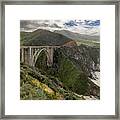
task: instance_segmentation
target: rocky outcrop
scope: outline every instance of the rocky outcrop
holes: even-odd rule
[[[72,47],[77,46],[76,42],[74,41],[70,41],[68,42],[67,42],[63,45],[61,46],[66,47]]]
[[[79,45],[81,46],[76,46],[71,48],[69,47],[65,47],[61,48],[61,49],[65,56],[67,56],[78,68],[79,69],[80,69],[86,73],[90,78],[95,78],[94,73],[95,71],[99,71],[100,73],[100,49],[95,47],[92,47],[84,45]]]

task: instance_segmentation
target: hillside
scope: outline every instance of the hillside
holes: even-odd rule
[[[68,42],[73,41],[73,40],[64,36],[60,34],[48,31],[48,30],[39,29],[37,30],[26,35],[25,33],[24,36],[22,32],[21,36],[22,34],[21,39],[21,45],[25,45],[27,46],[31,45],[38,46],[58,46],[56,45],[60,46],[63,45]]]
[[[21,99],[26,100],[34,99],[35,100],[46,100],[51,99],[51,100],[55,99],[62,100],[75,100],[96,99],[100,99],[100,87],[94,81],[98,82],[96,76],[95,71],[100,72],[99,64],[99,49],[97,48],[87,47],[83,45],[82,45],[78,47],[72,47],[72,50],[68,47],[64,47],[56,49],[54,53],[54,62],[52,66],[48,68],[46,61],[46,56],[44,52],[40,55],[36,63],[35,68],[29,66],[22,63],[21,64],[21,74],[20,72],[21,78],[21,86],[20,93]]]
[[[21,100],[56,100],[54,99],[63,100],[82,100],[86,99],[82,96],[84,95],[79,95],[69,90],[67,90],[64,88],[64,84],[57,78],[53,76],[49,75],[46,73],[44,73],[44,74],[39,71],[39,69],[33,68],[27,65],[23,64],[21,64],[20,79],[21,77],[20,82],[20,96]]]
[[[83,45],[78,46],[80,47],[72,47],[72,50],[70,47],[66,47],[60,48],[56,50],[55,55],[56,56],[54,61],[55,67],[56,68],[55,70],[58,77],[63,83],[69,87],[69,89],[70,89],[78,94],[86,95],[90,96],[91,95],[95,96],[100,97],[99,85],[95,83],[100,79],[97,75],[98,74],[95,74],[100,72],[100,53],[99,55],[100,49],[98,48],[96,48]],[[90,81],[93,80],[95,81]]]
[[[96,36],[89,35],[76,33],[74,32],[69,31],[65,30],[56,30],[53,32],[61,34],[71,39],[76,40],[86,40],[99,41],[100,37],[99,39],[99,36],[96,35]]]

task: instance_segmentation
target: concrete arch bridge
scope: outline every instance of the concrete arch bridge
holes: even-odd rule
[[[38,58],[38,56],[42,53],[40,52],[45,51],[45,53],[47,57],[47,65],[50,66],[53,64],[53,55],[54,51],[56,48],[60,48],[60,46],[21,46],[20,49],[20,61],[26,64],[30,64],[29,65],[34,67]]]

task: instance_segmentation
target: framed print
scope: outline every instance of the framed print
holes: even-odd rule
[[[1,79],[1,118],[6,119],[61,119],[101,119],[119,119],[119,46],[119,2],[117,1],[77,1],[59,1],[54,1],[5,1],[1,3],[2,12],[1,13]]]

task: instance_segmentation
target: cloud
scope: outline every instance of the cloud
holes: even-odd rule
[[[82,20],[84,21],[80,20],[70,20],[64,23],[65,27],[69,27],[82,26],[86,28],[93,27],[100,26],[100,20]]]
[[[21,31],[33,31],[37,29],[44,29],[54,32],[52,31],[59,30],[67,30],[69,31],[78,33],[83,34],[91,34],[95,33],[93,34],[96,35],[94,34],[99,35],[100,31],[99,33],[100,29],[99,28],[100,24],[100,20],[21,20],[20,25]]]

